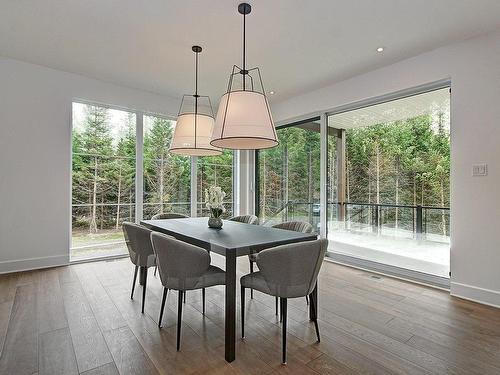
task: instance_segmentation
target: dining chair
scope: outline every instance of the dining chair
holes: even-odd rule
[[[186,218],[190,217],[180,213],[175,213],[171,212],[169,213],[160,213],[156,214],[151,217],[151,220],[160,220],[171,219]],[[155,276],[156,276],[157,270],[157,266],[155,266],[154,275]],[[185,303],[185,299],[184,297],[184,301]]]
[[[287,303],[288,298],[293,298],[309,296],[312,307],[315,313],[312,317],[315,327],[318,342],[320,342],[320,334],[317,319],[317,311],[318,301],[313,292],[322,263],[327,250],[328,240],[323,239],[283,245],[261,251],[256,259],[259,271],[245,275],[240,279],[241,289],[241,320],[242,338],[245,337],[244,325],[245,309],[245,288],[252,288],[266,294],[280,298],[282,321],[282,363],[286,365]]]
[[[143,285],[142,308],[142,313],[144,313],[144,309],[146,292],[147,274],[148,268],[156,265],[156,258],[154,254],[150,239],[150,235],[152,231],[142,226],[129,222],[123,222],[122,226],[126,243],[131,261],[135,266],[131,295],[131,299],[133,299],[138,270],[141,269],[141,275],[143,275]]]
[[[187,218],[189,217],[185,215],[180,213],[160,213],[153,215],[151,218],[151,220],[157,220],[170,219],[183,218]]]
[[[288,221],[271,226],[275,228],[303,233],[312,233],[314,229],[312,225],[306,222],[300,221]],[[258,253],[249,255],[250,267],[250,272],[253,272],[254,268],[254,264],[256,261]],[[275,314],[278,315],[278,297],[276,297],[275,302]],[[251,294],[251,298],[253,298],[253,288],[250,292]],[[306,303],[309,304],[308,296],[306,296]]]
[[[223,270],[210,264],[211,259],[209,253],[205,250],[201,248],[176,239],[173,237],[157,232],[151,232],[151,242],[156,255],[159,273],[161,282],[164,288],[158,324],[160,329],[166,300],[169,289],[178,291],[177,341],[177,352],[180,348],[182,312],[182,298],[187,290],[202,289],[203,304],[202,309],[203,314],[205,314],[205,288],[217,285],[225,285],[226,276]]]
[[[232,221],[244,223],[248,224],[257,225],[259,221],[257,216],[253,215],[241,215],[239,216],[235,216],[230,218],[229,220]]]

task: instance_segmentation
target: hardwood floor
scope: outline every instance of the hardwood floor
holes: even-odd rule
[[[140,313],[142,287],[136,287],[134,300],[129,299],[134,268],[128,258],[5,275],[0,275],[0,374],[86,374],[274,374],[278,373],[309,374],[500,374],[500,310],[451,297],[445,292],[325,262],[319,279],[319,321],[322,341],[316,344],[314,325],[308,320],[307,306],[303,298],[289,301],[288,366],[281,366],[281,340],[280,325],[274,311],[274,298],[255,292],[253,301],[246,297],[246,339],[237,341],[236,360],[229,364],[224,361],[224,287],[207,288],[206,316],[202,316],[201,291],[188,292],[184,309],[181,351],[176,351],[177,293],[169,293],[161,331],[157,327],[162,290],[161,283],[149,270],[145,315]],[[248,259],[238,259],[239,276],[248,272]],[[213,263],[223,266],[223,259],[212,254]]]

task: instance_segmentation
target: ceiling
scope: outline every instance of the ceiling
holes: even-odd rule
[[[402,121],[424,115],[430,115],[433,123],[436,123],[440,117],[444,128],[449,130],[450,122],[450,98],[449,87],[441,89],[398,99],[352,110],[329,116],[328,121],[328,126],[339,129],[357,128],[398,121]]]
[[[241,38],[242,20],[237,11],[239,1],[229,0],[208,1],[204,0],[65,0],[0,0],[0,55],[144,90],[176,97],[193,91],[194,81],[192,44],[200,44],[204,49],[200,57],[200,93],[209,94],[216,103],[225,90],[232,64],[241,64]],[[353,1],[313,0],[250,0],[253,8],[247,19],[247,66],[260,66],[266,90],[275,92],[270,101],[279,100],[336,82],[459,40],[500,29],[500,0],[359,0]],[[383,53],[375,52],[378,46],[386,47]]]

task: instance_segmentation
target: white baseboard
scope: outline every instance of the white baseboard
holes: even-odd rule
[[[0,262],[0,274],[7,273],[23,271],[60,266],[69,264],[69,254],[64,254],[62,255],[57,255],[45,257],[24,259],[20,260],[4,261]]]
[[[451,287],[450,294],[453,296],[464,299],[483,304],[495,307],[500,308],[500,292],[488,289],[482,288],[460,283],[455,282],[451,282]]]

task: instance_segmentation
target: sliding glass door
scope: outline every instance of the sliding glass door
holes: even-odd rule
[[[449,273],[450,219],[450,132],[449,87],[439,89],[328,116],[328,130],[333,129],[339,136],[336,142],[329,142],[328,165],[341,165],[336,174],[328,174],[328,184],[331,188],[328,207],[328,238],[330,242],[330,251],[345,257],[355,258],[373,265],[379,264],[446,279]]]
[[[270,149],[256,152],[257,184],[258,193],[257,199],[258,214],[261,224],[270,226],[285,221],[299,220],[311,223],[316,231],[319,232],[320,207],[320,126],[319,117],[276,128],[280,146]]]

